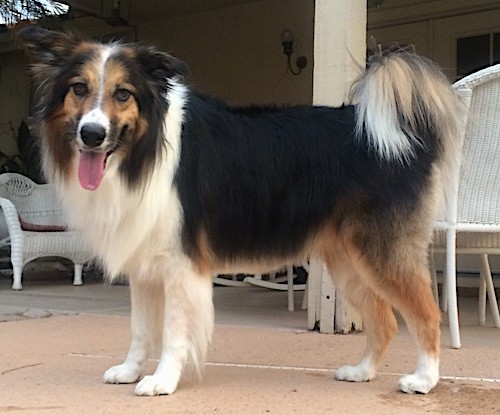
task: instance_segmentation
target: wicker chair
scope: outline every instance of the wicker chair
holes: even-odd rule
[[[22,288],[21,278],[24,265],[35,259],[43,257],[60,257],[72,260],[74,264],[74,285],[82,285],[82,269],[84,264],[92,258],[92,254],[82,241],[78,232],[66,230],[61,207],[57,203],[57,198],[51,185],[38,185],[25,176],[14,173],[5,173],[0,175],[0,206],[3,212],[7,230],[1,230],[0,235],[9,234],[0,241],[0,245],[10,244],[10,258],[13,268],[13,289],[18,290]]]
[[[464,136],[461,163],[456,170],[454,181],[451,185],[449,201],[444,219],[437,223],[434,243],[432,248],[434,252],[444,252],[446,257],[442,303],[444,309],[448,311],[452,348],[460,348],[461,344],[460,340],[456,286],[456,253],[480,255],[481,263],[479,285],[479,322],[484,324],[487,292],[495,326],[500,328],[500,317],[488,259],[488,254],[500,254],[500,64],[475,72],[457,82],[453,86],[464,99],[468,109],[468,114]]]

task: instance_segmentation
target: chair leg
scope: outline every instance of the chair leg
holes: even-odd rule
[[[485,274],[489,272],[488,269],[487,258],[486,261],[486,267],[484,260],[483,255],[480,255],[480,267],[479,284],[478,315],[478,322],[480,325],[484,325],[486,320],[486,278]]]
[[[500,318],[498,306],[490,268],[489,266],[488,257],[486,254],[482,254],[481,257],[482,268],[484,268],[484,280],[486,287],[490,308],[492,312],[493,320],[495,327],[500,328]]]
[[[75,262],[74,269],[74,276],[73,285],[78,286],[82,285],[83,283],[82,276],[83,264],[76,264]]]
[[[460,348],[461,346],[459,327],[456,281],[456,234],[455,230],[446,230],[446,278],[448,302],[448,314],[452,348]]]
[[[291,266],[287,266],[286,273],[287,271],[287,283],[288,303],[288,311],[293,312],[294,310],[294,272],[292,264]]]
[[[442,286],[441,296],[439,305],[442,312],[447,312],[448,310],[448,272],[447,261],[448,261],[446,258],[443,271]]]
[[[12,289],[15,290],[21,290],[22,288],[22,266],[16,264],[15,266],[13,263],[13,280]]]

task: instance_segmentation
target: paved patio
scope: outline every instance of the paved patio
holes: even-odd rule
[[[450,350],[447,327],[443,323],[442,381],[429,395],[407,396],[396,389],[398,376],[413,369],[415,360],[415,349],[404,326],[392,344],[378,376],[370,382],[359,384],[332,381],[335,368],[346,363],[355,363],[363,352],[365,341],[364,334],[328,335],[305,331],[307,323],[306,311],[286,311],[286,292],[275,292],[255,287],[216,287],[214,297],[216,308],[216,327],[204,379],[199,383],[184,380],[175,395],[149,398],[133,396],[134,385],[104,385],[100,379],[104,370],[121,361],[127,350],[129,338],[129,311],[128,286],[107,286],[98,278],[87,278],[84,286],[74,287],[66,269],[49,269],[26,274],[23,292],[10,291],[10,278],[0,274],[0,413],[53,414],[266,414],[498,414],[500,410],[500,330],[493,328],[489,320],[485,327],[477,327],[477,297],[460,296],[463,349]],[[302,293],[296,293],[296,309],[300,310]],[[155,368],[152,360],[150,370]]]

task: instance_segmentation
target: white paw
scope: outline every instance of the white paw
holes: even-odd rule
[[[119,384],[126,383],[132,383],[136,382],[139,378],[141,374],[140,369],[131,366],[126,364],[122,364],[120,365],[114,366],[109,369],[104,373],[103,378],[105,383]]]
[[[136,395],[149,396],[171,394],[176,391],[179,380],[179,376],[168,376],[152,375],[150,376],[145,376],[137,385],[135,389]]]
[[[406,375],[399,380],[399,386],[400,390],[406,393],[416,393],[427,394],[431,390],[432,390],[437,383],[440,376],[425,376],[419,373],[413,373],[415,374]]]
[[[375,371],[367,365],[363,363],[361,363],[355,366],[343,366],[337,369],[335,376],[336,381],[337,380],[355,382],[365,382],[371,380],[375,375]]]

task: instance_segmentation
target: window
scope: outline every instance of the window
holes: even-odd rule
[[[493,64],[500,63],[500,32],[494,33],[465,37],[457,39],[457,59],[456,63],[457,69],[457,78],[460,78],[476,71],[487,67]]]

